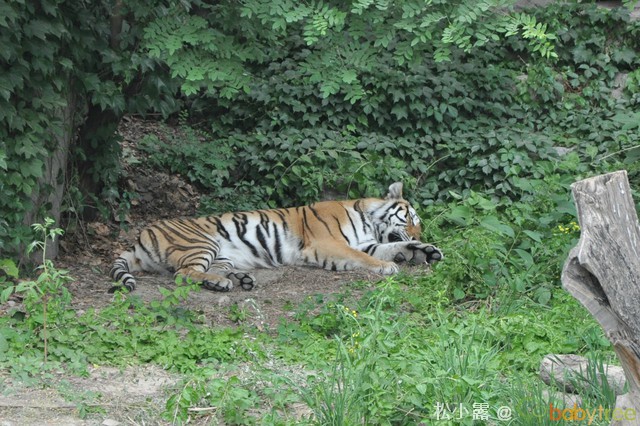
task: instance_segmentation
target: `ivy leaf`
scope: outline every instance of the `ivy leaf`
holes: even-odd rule
[[[17,278],[19,273],[19,271],[17,267],[13,261],[9,259],[4,259],[0,260],[0,270],[4,271],[4,273],[10,277]]]
[[[21,174],[26,177],[27,176],[39,177],[42,175],[42,171],[44,164],[41,160],[35,159],[27,163],[23,163],[21,166]]]
[[[471,210],[468,206],[460,205],[452,208],[450,212],[446,214],[447,219],[453,222],[462,226],[467,226],[469,220],[473,215]]]
[[[621,49],[615,49],[611,55],[614,61],[619,62],[623,62],[626,64],[632,64],[636,59],[636,52],[632,49],[626,47]]]
[[[66,58],[62,58],[59,60],[60,66],[61,64],[63,68],[68,69],[73,69],[73,63],[70,59]]]
[[[391,113],[396,116],[397,119],[401,119],[409,117],[408,116],[408,111],[406,106],[401,104],[397,104],[392,108]]]
[[[356,81],[358,77],[356,72],[352,70],[344,70],[342,74],[342,82],[347,83],[345,84],[350,84],[355,81]]]
[[[329,81],[324,83],[323,83],[320,88],[321,93],[323,98],[325,98],[325,99],[334,94],[336,94],[340,91],[340,87],[338,83],[333,81]]]
[[[551,298],[551,293],[549,289],[547,288],[541,287],[536,290],[535,295],[536,298],[538,302],[539,303],[543,305],[547,305],[549,302]]]

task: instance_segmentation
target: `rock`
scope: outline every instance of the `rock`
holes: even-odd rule
[[[218,298],[217,303],[219,307],[223,307],[228,306],[231,304],[231,299],[229,296],[223,295]]]
[[[582,405],[582,399],[579,395],[568,393],[559,392],[545,389],[542,392],[544,398],[549,401],[560,402],[562,403],[562,407],[570,408],[574,406],[581,407]]]
[[[617,73],[614,79],[613,90],[612,88],[611,94],[614,99],[621,99],[623,96],[623,92],[627,84],[628,73]]]
[[[599,367],[590,365],[589,360],[584,357],[576,355],[561,355],[551,354],[544,357],[541,363],[540,370],[540,377],[542,381],[548,385],[557,387],[562,391],[573,393],[578,393],[582,390],[590,387],[588,372],[595,369],[599,381],[603,372],[611,389],[618,395],[622,395],[626,379],[622,367],[603,364],[601,372]]]
[[[561,157],[563,157],[572,152],[573,150],[574,152],[574,148],[570,148],[564,147],[556,146],[551,148],[554,150],[555,150],[556,154]]]

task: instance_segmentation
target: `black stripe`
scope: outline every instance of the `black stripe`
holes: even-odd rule
[[[181,257],[180,265],[185,264],[182,262],[188,262],[193,263],[197,262],[206,265],[208,269],[208,267],[211,263],[213,258],[209,253],[203,253],[199,252],[201,253],[187,254]],[[205,255],[209,254],[209,256]]]
[[[375,248],[377,248],[377,244],[371,244],[361,250],[366,253],[371,254],[369,251],[370,251],[373,247],[375,252]]]
[[[276,262],[277,260],[278,264],[282,264],[283,263],[282,256],[282,242],[281,242],[277,224],[274,222],[272,223],[273,227],[273,231],[275,239],[274,247],[276,258]]]
[[[365,213],[360,206],[362,202],[360,201],[362,200],[357,200],[354,204],[354,210],[359,214],[362,224],[362,230],[364,235],[369,235],[370,231],[369,232],[370,225],[368,224],[368,220]]]
[[[406,214],[404,219],[399,214],[399,212],[406,210],[401,205],[399,206],[399,202],[395,202],[395,203],[390,206],[390,207],[386,209],[385,214],[385,220],[387,221],[393,216],[397,217],[400,222],[405,225],[407,224]],[[389,212],[396,207],[400,207],[397,209],[391,214]]]
[[[325,227],[328,231],[331,236],[335,238],[328,223],[324,220],[312,206],[308,206],[308,208],[314,215]]]
[[[269,227],[270,219],[268,215],[265,212],[261,211],[256,212],[259,214],[260,218],[260,223],[262,227],[266,232],[268,237],[269,235],[270,237],[270,231]]]
[[[266,253],[269,257],[272,264],[273,264],[273,260],[268,244],[267,240],[266,240],[261,228],[260,227],[256,227],[256,236],[260,244],[263,248]]]
[[[340,232],[340,233],[347,242],[350,246],[351,244],[351,242],[347,235],[343,232],[341,228],[341,224],[339,218],[336,216],[334,216],[334,218],[337,224],[338,228],[338,229]]]
[[[190,244],[186,245],[182,244],[174,243],[169,246],[166,251],[168,255],[172,254],[176,252],[187,252],[197,250],[203,251],[210,252],[215,254],[218,250],[217,244],[204,241],[197,241],[198,244]]]
[[[271,211],[276,214],[282,220],[282,224],[281,224],[286,235],[286,230],[287,232],[289,228],[287,218],[291,213],[290,209],[276,209]]]
[[[309,226],[307,218],[306,208],[304,206],[302,209],[302,215],[303,229],[309,230],[308,231],[312,238],[314,235]]]
[[[111,277],[116,281],[121,281],[121,279],[123,276],[130,275],[127,271],[123,271],[121,270],[116,273],[114,277],[113,273]]]
[[[189,263],[181,263],[179,268],[178,269],[178,270],[182,270],[186,268],[192,269],[196,269],[197,271],[196,267],[199,267],[203,270],[199,272],[206,272],[209,268],[209,262],[207,262],[204,265],[200,263],[195,262],[191,262]]]
[[[218,217],[213,217],[212,220],[214,222],[217,229],[218,234],[227,240],[230,241],[230,235],[229,233],[224,226],[220,218]]]
[[[341,203],[341,205],[345,211],[350,224],[356,237],[357,240],[358,238],[358,233],[355,225],[350,215],[350,211],[343,205]]]
[[[382,216],[383,218],[388,219],[388,217],[398,214],[395,212],[392,214],[389,213],[389,212],[397,207],[399,203],[397,201],[393,203],[384,210],[384,214]]]
[[[190,221],[172,221],[172,226],[169,230],[180,238],[187,241],[192,242],[197,242],[203,240],[210,240],[211,236],[207,232],[194,222]]]
[[[151,229],[147,229],[147,234],[151,242],[152,250],[151,250],[143,244],[142,239],[141,240],[142,235],[141,234],[138,240],[138,245],[152,261],[158,262],[162,262],[162,257],[160,253],[160,249],[157,237]]]
[[[255,257],[259,257],[257,249],[254,245],[247,240],[246,235],[247,227],[246,227],[248,220],[247,215],[243,213],[237,213],[233,215],[233,221],[236,228],[236,232],[240,240],[250,249],[252,253]]]

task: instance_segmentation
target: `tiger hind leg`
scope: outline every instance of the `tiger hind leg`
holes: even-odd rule
[[[218,246],[207,241],[192,241],[194,248],[182,250],[173,250],[167,259],[167,263],[175,267],[175,272],[174,277],[176,282],[190,280],[196,283],[200,283],[204,288],[215,291],[220,291],[224,292],[229,291],[233,288],[233,281],[219,274],[220,270],[214,269],[212,273],[208,271],[216,261]]]
[[[126,251],[119,256],[114,263],[110,271],[110,277],[119,284],[110,287],[107,293],[114,293],[118,291],[125,290],[130,292],[134,291],[136,284],[135,278],[130,272],[137,270],[141,268],[136,268],[137,260],[134,253],[130,251]]]

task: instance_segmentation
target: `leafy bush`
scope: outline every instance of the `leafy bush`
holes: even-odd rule
[[[569,186],[574,178],[569,175],[559,175],[550,162],[539,162],[541,174],[539,179],[523,179],[514,177],[514,189],[521,192],[521,201],[506,199],[499,200],[489,195],[472,192],[466,196],[453,193],[458,199],[447,204],[430,207],[421,212],[425,222],[426,240],[437,241],[449,259],[436,268],[432,279],[451,289],[450,297],[455,300],[482,299],[495,297],[518,300],[525,296],[530,297],[542,304],[548,304],[553,288],[557,286],[562,264],[570,248],[575,244],[579,229],[575,223],[575,209],[571,200]],[[567,170],[573,169],[573,163],[567,160],[557,167]]]
[[[185,127],[185,132],[179,140],[174,136],[165,142],[154,135],[146,135],[140,142],[138,146],[142,151],[148,154],[148,164],[159,169],[165,169],[170,173],[182,175],[190,181],[204,188],[217,188],[228,182],[232,171],[236,166],[231,147],[204,138],[195,134],[193,130]]]
[[[637,24],[629,23],[624,10],[607,11],[592,5],[554,5],[535,10],[538,22],[547,22],[558,35],[556,61],[542,61],[526,53],[526,43],[519,39],[491,40],[486,47],[465,54],[453,48],[449,62],[439,62],[428,56],[400,62],[393,50],[351,49],[342,54],[349,67],[337,68],[334,74],[324,72],[329,53],[322,42],[310,46],[302,38],[291,35],[276,53],[254,69],[254,78],[245,92],[237,92],[232,102],[223,98],[199,98],[192,103],[193,119],[207,120],[217,144],[232,147],[236,169],[232,187],[244,180],[262,186],[267,206],[299,204],[320,198],[324,193],[336,191],[350,197],[376,192],[370,188],[384,187],[392,179],[405,178],[415,201],[425,205],[449,198],[450,191],[467,195],[472,191],[515,200],[524,195],[516,180],[523,178],[539,179],[549,171],[540,164],[557,161],[569,149],[591,164],[589,172],[609,169],[614,162],[633,169],[639,137],[621,122],[635,101],[611,97],[616,73],[631,72],[629,88],[633,89],[638,43],[626,35],[637,33]],[[616,50],[602,50],[602,46],[615,46]],[[592,23],[599,22],[595,32]]]

